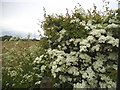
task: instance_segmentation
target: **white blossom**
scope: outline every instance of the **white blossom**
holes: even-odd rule
[[[110,24],[106,27],[109,28],[116,28],[120,27],[116,24],[112,23],[113,24]]]
[[[96,41],[96,39],[92,36],[88,36],[87,39],[90,43],[92,43]]]
[[[9,73],[11,77],[13,77],[17,75],[17,73],[14,69],[14,71],[10,71]]]
[[[42,83],[40,82],[42,81],[39,81],[35,82],[35,85]]]
[[[47,66],[43,65],[41,67],[41,71],[44,71],[46,67]]]
[[[103,35],[101,35],[99,39],[98,38],[99,43],[105,43],[106,41],[106,37]]]
[[[99,51],[100,49],[100,45],[98,44],[94,46],[90,49],[93,51]]]
[[[88,51],[86,46],[80,46],[80,52],[83,52]]]
[[[92,20],[88,20],[87,25],[90,26],[92,25]]]
[[[84,18],[86,14],[84,9],[82,8],[78,8],[80,9],[76,9],[75,12],[81,14]]]
[[[74,88],[86,88],[86,82],[84,81],[81,82],[83,83],[78,83],[74,84]]]
[[[79,75],[78,68],[74,67],[71,67],[68,69],[68,73],[71,74],[75,75]]]
[[[68,77],[67,80],[71,82],[72,80],[72,78]]]
[[[91,29],[87,26],[85,26],[86,31],[87,30],[89,30]]]
[[[64,82],[66,82],[67,79],[65,79],[67,78],[62,75],[60,75],[59,78],[60,79]]]
[[[84,21],[80,22],[80,24],[81,25],[85,26],[87,24],[85,23],[87,22]]]

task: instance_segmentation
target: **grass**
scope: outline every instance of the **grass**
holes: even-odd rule
[[[30,80],[34,77],[31,77],[29,80],[29,76],[35,76],[34,73],[35,71],[33,70],[33,66],[32,62],[34,61],[36,57],[40,56],[42,50],[40,46],[41,45],[40,43],[42,42],[38,41],[5,41],[3,42],[2,43],[2,69],[3,67],[2,72],[2,76],[3,74],[2,80],[3,78],[2,83],[2,87],[5,89],[11,87],[15,88],[19,88],[20,86],[20,88],[24,87],[22,88],[34,87],[34,84],[36,79],[35,78],[33,83],[33,81],[28,81]],[[12,74],[12,72],[18,73],[16,75]],[[22,81],[24,83],[19,83]]]
[[[5,41],[3,42],[2,43],[2,56],[1,54],[2,60],[2,66],[6,66],[5,63],[7,62],[6,59],[6,58],[10,56],[11,57],[11,56],[17,59],[17,61],[20,57],[24,58],[22,56],[26,57],[28,55],[33,52],[34,52],[34,50],[30,50],[31,47],[35,48],[33,47],[39,47],[40,43],[39,41]],[[11,61],[12,60],[14,62],[16,62],[16,60],[12,58],[9,58],[7,60]],[[26,56],[24,56],[25,53]]]
[[[2,53],[8,52],[6,51],[12,48],[14,48],[18,50],[18,51],[22,49],[20,48],[29,48],[31,46],[37,45],[35,46],[39,45],[39,41],[3,41],[2,44]]]

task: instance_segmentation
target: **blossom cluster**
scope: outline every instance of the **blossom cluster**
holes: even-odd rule
[[[50,63],[49,65],[51,69],[51,72],[54,78],[59,78],[61,82],[66,83],[64,82],[68,82],[72,83],[73,87],[76,88],[97,88],[98,86],[101,88],[115,88],[116,82],[112,80],[109,76],[106,76],[107,69],[111,68],[115,70],[117,58],[117,53],[114,52],[113,53],[112,47],[118,48],[119,39],[118,41],[118,39],[108,35],[106,37],[107,31],[108,30],[102,29],[93,29],[85,39],[81,38],[83,39],[77,38],[78,39],[72,38],[66,41],[62,44],[58,45],[58,49],[53,49],[49,48],[47,51],[47,54],[49,54],[50,58],[54,59]],[[43,58],[42,60],[43,55],[38,58],[36,58],[36,63],[38,63],[38,62],[42,63]],[[65,50],[70,49],[70,47],[72,48],[70,52],[71,53],[66,53]],[[44,64],[42,67],[41,65],[41,70],[44,70],[46,66]],[[113,63],[112,63],[112,59],[115,62]],[[98,76],[100,80],[98,82]],[[78,42],[80,44],[77,46]],[[70,46],[72,44],[75,46]],[[110,48],[112,51],[112,52],[110,52]],[[78,49],[76,52],[75,49]],[[106,52],[103,51],[106,50]],[[102,52],[104,53],[99,53]],[[110,64],[111,62],[112,64]],[[40,61],[37,61],[38,60]]]
[[[106,23],[108,24],[99,23],[94,20],[88,19],[90,20],[82,20],[81,17],[85,18],[87,17],[85,11],[80,8],[81,9],[76,9],[75,13],[77,13],[75,15],[79,14],[82,16],[80,17],[75,16],[77,17],[71,19],[70,21],[70,25],[73,24],[77,27],[81,27],[82,29],[79,28],[78,31],[80,30],[84,32],[85,30],[89,32],[87,33],[86,31],[86,37],[84,37],[78,36],[82,34],[77,34],[76,37],[69,38],[65,36],[71,35],[71,30],[68,30],[64,28],[61,29],[58,34],[60,36],[54,41],[53,42],[50,38],[49,41],[52,43],[56,43],[56,46],[54,47],[51,46],[50,48],[46,50],[47,55],[49,55],[49,60],[47,61],[52,60],[45,66],[45,64],[43,64],[40,68],[41,71],[43,71],[47,68],[46,67],[48,65],[49,69],[54,79],[56,79],[56,83],[54,84],[58,84],[60,85],[64,83],[69,83],[74,88],[116,88],[116,80],[108,73],[112,73],[112,71],[116,72],[117,68],[117,60],[118,56],[117,55],[117,51],[119,43],[119,39],[116,37],[114,37],[114,33],[110,31],[112,30],[111,29],[117,30],[115,29],[120,27],[115,23]],[[34,63],[39,64],[41,64],[44,60],[44,55],[39,56],[41,57],[37,57]],[[104,19],[107,17],[102,17],[104,21]],[[72,30],[76,32],[77,32],[77,30]]]

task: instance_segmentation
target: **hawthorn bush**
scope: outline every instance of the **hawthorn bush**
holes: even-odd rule
[[[119,24],[120,23],[117,10],[110,10],[107,8],[105,12],[101,12],[97,11],[97,7],[95,5],[94,8],[91,12],[89,9],[87,13],[82,7],[76,8],[72,14],[71,16],[68,12],[67,12],[66,16],[60,15],[46,15],[45,13],[45,19],[42,24],[42,27],[49,43],[49,49],[46,49],[46,53],[36,58],[34,62],[36,70],[40,73],[38,74],[43,74],[46,76],[51,76],[54,80],[54,87],[59,88],[112,88],[116,88],[117,63],[118,57],[118,46],[119,41],[118,36],[119,36],[118,31],[120,29]]]
[[[18,52],[17,50],[13,49],[9,49],[7,53],[4,54],[3,59],[3,87],[4,89],[11,88],[28,88],[30,89],[35,88],[39,88],[40,86],[41,80],[45,77],[51,77],[53,81],[53,87],[56,88],[72,88],[70,89],[79,88],[116,88],[117,63],[118,56],[118,52],[119,34],[118,32],[120,28],[119,23],[120,25],[120,19],[118,15],[119,11],[120,10],[110,10],[106,7],[106,11],[102,12],[98,11],[96,6],[94,6],[94,9],[87,12],[81,7],[77,8],[76,6],[71,16],[67,11],[66,15],[46,15],[46,13],[44,14],[45,18],[41,25],[45,33],[45,37],[43,37],[40,41],[40,42],[39,46],[34,46],[27,48],[29,49],[23,48],[24,52]]]

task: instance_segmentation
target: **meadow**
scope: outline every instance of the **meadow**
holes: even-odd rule
[[[25,80],[23,77],[23,76],[32,72],[33,65],[32,64],[32,63],[36,57],[38,57],[41,53],[39,52],[42,52],[41,44],[39,44],[43,42],[37,41],[3,41],[2,44],[2,71],[3,69],[2,74],[2,85],[3,89],[6,89],[11,87],[18,88],[26,88],[31,87],[31,84],[28,83],[28,81],[23,81],[25,82],[27,83],[23,83],[20,81]]]
[[[20,47],[23,48],[29,48],[31,46],[37,45],[36,46],[39,44],[39,41],[18,41],[20,42],[16,41],[4,41],[2,42],[1,40],[2,46],[2,53],[5,53],[7,49],[14,48],[18,50],[19,52]]]

